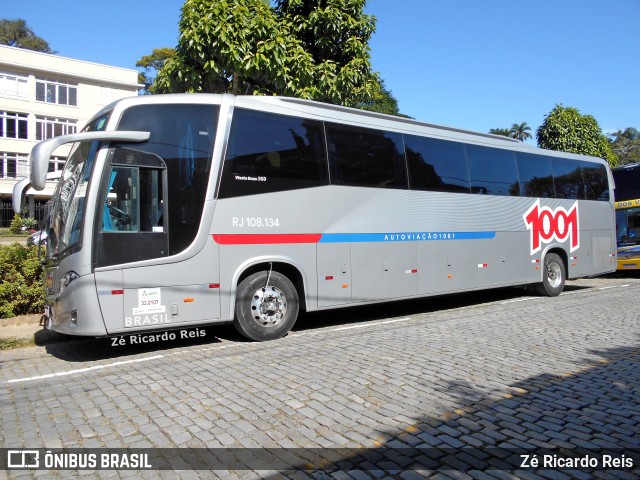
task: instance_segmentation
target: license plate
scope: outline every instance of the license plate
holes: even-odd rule
[[[639,267],[635,264],[623,264],[623,269],[636,269]]]

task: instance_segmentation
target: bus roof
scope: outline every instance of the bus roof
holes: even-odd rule
[[[100,114],[117,107],[124,108],[138,104],[155,103],[198,103],[229,104],[237,107],[260,108],[259,104],[275,112],[305,114],[322,118],[327,121],[358,123],[373,128],[390,128],[407,133],[424,134],[445,139],[490,145],[500,148],[553,156],[578,159],[588,159],[607,165],[606,161],[600,158],[564,152],[542,149],[509,137],[434,124],[408,118],[304,99],[281,96],[262,96],[202,93],[194,94],[186,93],[128,97],[117,101],[101,110]]]

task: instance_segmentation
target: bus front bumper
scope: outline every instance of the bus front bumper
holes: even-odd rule
[[[107,333],[99,305],[95,283],[94,276],[90,274],[77,278],[70,284],[71,288],[67,288],[62,292],[46,299],[45,314],[45,327],[50,330],[69,335],[86,336],[106,336]]]

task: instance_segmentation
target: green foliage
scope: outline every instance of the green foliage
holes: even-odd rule
[[[37,228],[38,224],[37,220],[31,217],[23,219],[23,229],[27,231],[35,230]]]
[[[632,163],[640,162],[640,132],[634,128],[630,127],[620,132],[620,130],[609,135],[609,139],[612,151],[618,156],[620,165]]]
[[[408,117],[400,113],[398,103],[391,91],[386,88],[383,80],[379,81],[380,88],[370,100],[357,105],[355,107],[366,110],[381,113],[399,116]]]
[[[18,234],[22,232],[23,219],[22,218],[19,214],[14,214],[14,216],[10,224],[9,228],[11,233],[16,234]]]
[[[242,88],[260,88],[260,85],[251,85],[249,79],[258,82],[259,78],[253,79],[251,75],[257,67],[267,62],[267,53],[273,62],[282,64],[283,59],[284,39],[276,35],[276,19],[268,4],[260,0],[245,0],[237,3],[233,0],[187,0],[183,5],[179,28],[181,33],[175,56],[167,61],[157,77],[155,87],[158,93],[179,92],[203,92],[220,93],[232,91],[236,93]],[[267,69],[264,73],[265,77],[270,73]]]
[[[285,31],[289,32],[312,58],[313,76],[312,87],[314,87],[312,98],[316,100],[351,106],[356,106],[383,97],[382,87],[378,76],[371,71],[369,41],[375,30],[375,17],[363,13],[366,0],[277,0],[276,11]]]
[[[510,130],[512,137],[522,142],[533,137],[529,132],[531,131],[531,127],[527,125],[526,121],[519,124],[514,123]]]
[[[489,133],[516,139],[522,142],[533,136],[529,132],[531,129],[526,122],[523,122],[519,124],[514,123],[511,128],[496,128],[490,129]]]
[[[353,106],[372,101],[382,91],[378,77],[371,69],[368,41],[375,28],[375,18],[363,13],[364,0],[346,0],[278,1],[272,8],[267,0],[187,0],[183,6],[179,27],[181,33],[175,55],[167,60],[155,79],[154,90],[159,93],[180,92],[196,92],[285,95]]]
[[[136,63],[136,67],[144,68],[144,72],[139,72],[138,82],[144,85],[144,94],[150,94],[154,93],[154,85],[155,77],[160,70],[161,70],[168,59],[172,58],[175,54],[175,48],[166,48],[153,49],[151,55],[147,55],[140,58]]]
[[[544,121],[537,131],[537,141],[540,148],[599,157],[605,159],[612,167],[618,165],[618,159],[611,149],[610,145],[593,116],[580,114],[576,108],[556,105],[552,111],[546,116]]]
[[[37,228],[37,220],[28,217],[24,219],[20,214],[15,214],[10,224],[9,229],[11,233],[16,234],[20,234],[33,229]]]
[[[496,135],[504,136],[506,137],[513,138],[512,135],[511,129],[505,128],[493,128],[489,130],[489,133]]]
[[[8,20],[10,19],[2,19],[0,22],[0,44],[12,46],[51,54],[56,53],[50,47],[47,41],[36,35],[27,25],[26,21],[22,19]]]
[[[33,339],[13,337],[7,338],[0,338],[0,351],[13,349],[25,347],[34,345],[35,343]]]
[[[0,245],[0,318],[12,317],[18,315],[43,312],[44,306],[44,293],[42,283],[42,277],[43,271],[42,266],[38,259],[38,248],[15,243],[11,245]]]

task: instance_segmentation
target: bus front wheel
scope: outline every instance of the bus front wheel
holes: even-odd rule
[[[299,308],[299,302],[297,292],[292,282],[284,275],[275,271],[264,271],[252,274],[243,280],[239,285],[237,290],[234,326],[244,336],[255,341],[266,341],[280,338],[286,335],[296,322]]]
[[[546,255],[543,264],[543,271],[542,282],[535,284],[535,289],[538,294],[552,297],[557,296],[563,291],[566,278],[566,269],[563,261],[557,254],[551,253]]]

